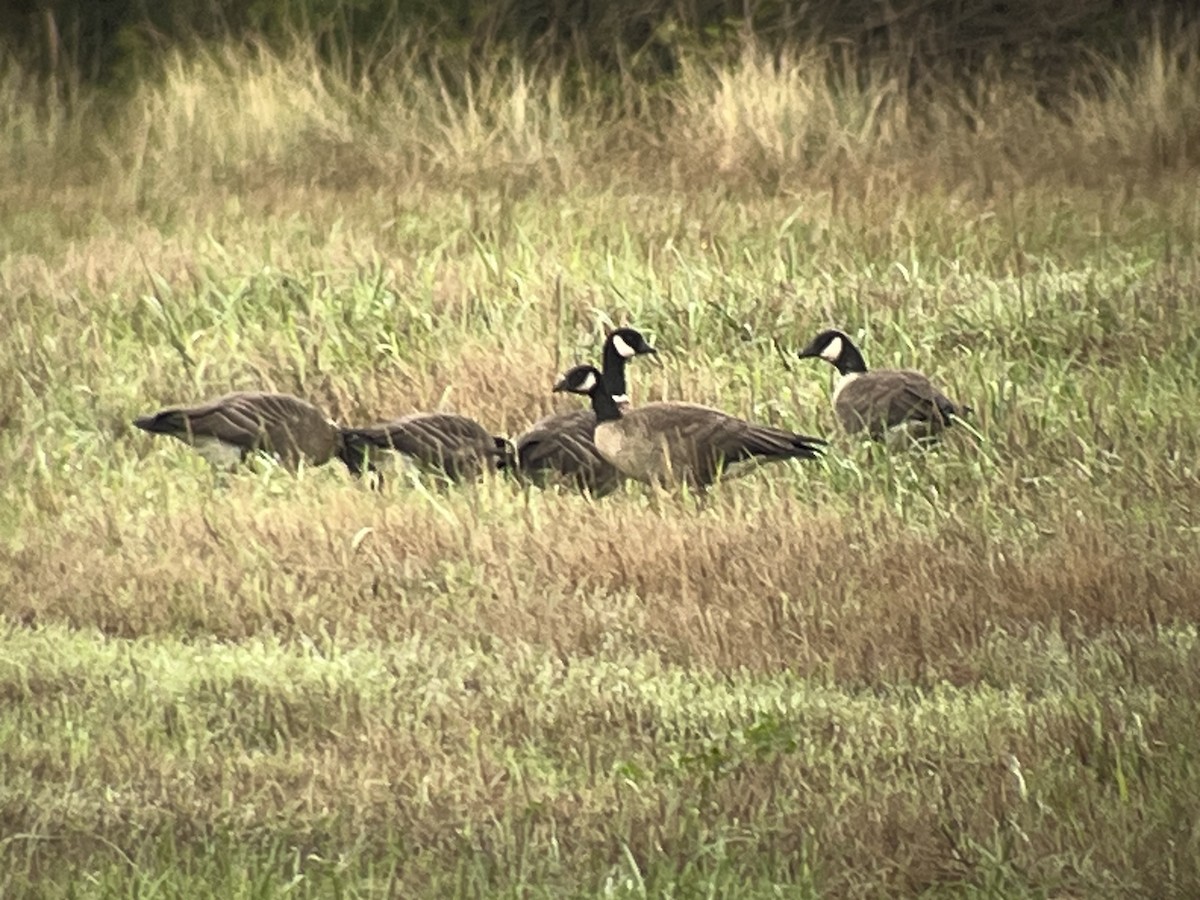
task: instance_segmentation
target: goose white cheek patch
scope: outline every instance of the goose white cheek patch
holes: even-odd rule
[[[820,355],[824,359],[834,364],[841,355],[843,348],[843,342],[841,337],[834,337],[827,345]]]
[[[629,359],[636,355],[636,352],[630,344],[622,337],[618,334],[614,334],[611,339],[613,347],[622,358]]]
[[[578,386],[578,390],[584,394],[593,390],[597,382],[594,374],[588,373]]]

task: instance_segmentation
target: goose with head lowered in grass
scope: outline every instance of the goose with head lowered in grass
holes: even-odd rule
[[[426,412],[411,414],[392,421],[365,427],[342,427],[339,457],[356,477],[366,471],[378,474],[378,463],[390,453],[398,454],[411,460],[421,468],[443,475],[451,481],[462,481],[476,478],[486,472],[512,465],[512,450],[506,438],[494,436],[476,420],[455,413]]]
[[[590,492],[594,498],[609,493],[619,487],[623,474],[598,451],[593,440],[597,417],[591,408],[583,408],[554,413],[541,419],[516,439],[517,467],[522,477],[542,485],[557,481]],[[626,380],[626,365],[632,358],[657,352],[636,329],[622,328],[609,333],[603,345],[601,379],[616,405],[623,407],[629,403]]]
[[[191,446],[217,469],[229,469],[258,453],[275,457],[288,469],[294,471],[302,460],[309,465],[323,465],[339,452],[341,443],[339,426],[312,404],[291,394],[239,391],[193,406],[175,406],[135,418],[132,424],[146,432],[171,436]]]
[[[622,410],[606,387],[600,372],[590,365],[582,365],[569,370],[553,389],[557,392],[567,392],[589,396],[596,419],[593,440],[599,454],[629,478],[665,487],[683,484],[705,491],[724,472],[739,462],[818,458],[825,443],[823,439],[749,422],[710,407],[680,402],[659,402]]]
[[[147,432],[172,436],[193,447],[217,469],[230,469],[257,453],[275,457],[292,472],[301,461],[317,467],[337,456],[354,475],[377,470],[376,461],[389,450],[410,458],[422,467],[439,470],[454,481],[470,477],[490,468],[500,467],[510,452],[506,441],[492,436],[475,420],[449,413],[420,413],[382,424],[356,428],[342,428],[314,405],[290,394],[255,392],[235,392],[195,406],[176,406],[134,419],[135,426]]]
[[[836,415],[847,433],[855,435],[865,431],[872,440],[883,441],[890,432],[902,430],[917,441],[935,440],[957,419],[963,418],[972,411],[971,407],[954,402],[934,386],[926,375],[910,369],[868,369],[861,353],[846,333],[835,328],[820,332],[799,354],[799,358],[820,358],[831,364],[840,374],[831,396]]]

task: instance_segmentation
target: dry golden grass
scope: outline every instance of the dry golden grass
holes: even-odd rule
[[[16,176],[0,182],[0,765],[0,893],[7,897],[137,894],[486,896],[1193,896],[1200,888],[1195,807],[1200,597],[1200,312],[1196,34],[1149,37],[1137,59],[1100,65],[1108,91],[1075,97],[1067,118],[1041,108],[1031,86],[991,76],[915,98],[901,88],[899,61],[879,60],[851,90],[834,51],[803,47],[775,60],[750,43],[732,61],[692,58],[670,85],[575,83],[562,73],[497,60],[457,82],[432,80],[413,64],[372,85],[352,84],[304,53],[278,59],[259,47],[179,56],[122,102],[81,92],[57,105],[12,66],[0,72],[1,159]],[[183,445],[134,432],[133,414],[242,387],[297,391],[353,423],[435,408],[456,409],[510,435],[567,399],[548,393],[559,371],[595,355],[605,324],[638,325],[664,353],[631,369],[635,399],[684,398],[835,438],[825,462],[766,467],[698,499],[631,487],[600,502],[496,479],[460,489],[403,476],[375,495],[336,469],[244,472],[220,484]],[[828,372],[793,357],[816,329],[833,323],[861,334],[869,363],[922,367],[978,413],[934,453],[887,453],[839,437],[828,402]]]
[[[145,511],[135,519],[112,512],[129,504],[114,495],[88,520],[63,509],[64,530],[21,538],[9,559],[8,615],[27,624],[62,623],[130,638],[194,632],[237,641],[268,631],[287,641],[328,630],[359,635],[437,634],[482,642],[490,635],[555,648],[566,658],[596,650],[598,623],[611,626],[638,651],[655,650],[669,660],[707,668],[836,676],[856,682],[882,681],[975,683],[981,676],[971,657],[997,627],[1009,634],[1059,627],[1081,637],[1115,628],[1136,632],[1197,619],[1197,561],[1154,525],[1117,527],[1073,517],[1070,509],[1048,510],[1042,532],[1025,542],[970,527],[961,515],[932,528],[916,528],[869,501],[854,509],[830,511],[817,490],[799,497],[771,485],[765,472],[701,509],[660,498],[644,504],[623,498],[598,506],[573,497],[515,499],[508,484],[490,484],[461,496],[433,492],[423,499],[375,501],[331,474],[297,486],[244,484],[175,512],[170,495],[144,494]],[[637,597],[608,620],[601,612],[611,598]],[[582,608],[601,621],[577,621]]]

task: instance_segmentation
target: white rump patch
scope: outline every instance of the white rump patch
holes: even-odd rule
[[[236,467],[240,463],[242,456],[242,450],[235,445],[227,443],[210,436],[197,437],[192,441],[192,445],[197,452],[213,466],[220,469],[227,469]]]
[[[578,392],[586,393],[592,391],[598,383],[594,373],[588,372],[583,381],[580,382],[577,388]]]
[[[629,359],[635,356],[636,352],[630,344],[622,337],[618,334],[614,334],[611,339],[613,347],[622,358]]]
[[[834,364],[842,354],[843,350],[843,339],[839,336],[835,336],[826,346],[821,352],[820,357]]]

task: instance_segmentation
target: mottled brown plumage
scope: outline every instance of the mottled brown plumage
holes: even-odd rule
[[[798,354],[802,358],[821,358],[833,365],[841,373],[832,398],[835,413],[846,431],[853,435],[865,431],[873,440],[883,440],[891,429],[902,429],[917,440],[935,439],[958,418],[962,418],[971,411],[971,407],[955,403],[934,387],[928,377],[917,371],[906,369],[890,369],[868,370],[859,350],[845,333],[837,330],[825,330]]]
[[[610,493],[620,485],[624,475],[600,454],[592,440],[597,418],[591,408],[554,413],[539,420],[516,439],[517,467],[524,478],[543,485],[553,482],[564,483],[598,496]],[[635,356],[656,352],[636,330],[622,327],[607,336],[602,352],[603,366],[602,377],[609,392],[620,406],[628,403],[625,370],[627,361]]]
[[[544,486],[552,482],[559,482],[601,496],[610,493],[620,485],[623,475],[599,453],[592,439],[597,417],[591,409],[578,409],[551,414],[539,420],[517,439],[518,469],[527,479]]]
[[[791,458],[816,459],[824,440],[764,425],[754,424],[709,407],[687,403],[656,403],[621,410],[606,390],[596,369],[582,365],[569,371],[554,389],[590,396],[597,421],[594,433],[594,444],[601,455],[628,477],[664,486],[685,484],[705,490],[728,468],[740,462],[781,460]]]
[[[370,457],[380,451],[400,453],[425,468],[439,472],[454,480],[475,478],[504,464],[508,448],[507,441],[493,435],[476,420],[458,414],[427,412],[408,415],[393,421],[370,426],[342,429],[342,460],[355,475],[373,467]]]
[[[339,428],[317,407],[293,395],[261,392],[234,392],[199,405],[171,407],[133,420],[135,426],[150,433],[170,435],[192,446],[216,467],[228,468],[242,461],[250,454],[259,452],[274,456],[287,468],[295,470],[301,460],[311,465],[323,465],[340,449]]]

